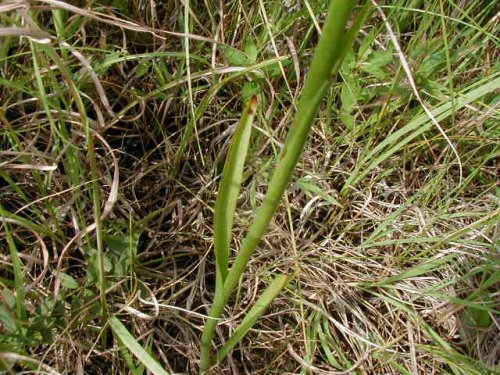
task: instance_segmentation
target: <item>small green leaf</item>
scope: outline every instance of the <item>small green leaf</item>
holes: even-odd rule
[[[61,286],[66,289],[78,289],[80,286],[80,284],[71,276],[65,273],[62,273],[61,271],[60,276],[61,282]]]
[[[15,317],[12,313],[12,309],[14,308],[15,304],[15,298],[12,294],[8,289],[4,289],[0,296],[0,325],[4,327],[4,333],[10,333],[15,332],[17,328],[17,325]],[[14,301],[11,300],[14,298]]]
[[[104,237],[104,242],[108,251],[107,251],[106,256],[112,264],[112,275],[122,277],[133,267],[137,252],[137,247],[141,232],[132,230],[128,233],[122,233],[118,230],[114,235],[106,234]]]
[[[98,76],[106,74],[108,70],[114,62],[116,60],[120,57],[121,53],[119,51],[115,51],[105,55],[105,56],[97,61],[96,62],[93,67],[94,71]]]
[[[382,67],[388,64],[393,60],[393,56],[391,51],[390,50],[387,50],[383,51],[377,51],[372,53],[369,60],[370,65],[380,67]]]
[[[140,63],[142,64],[138,64],[136,71],[136,77],[139,78],[143,76],[149,71],[150,67],[150,65],[146,63]]]
[[[484,328],[488,328],[491,324],[492,320],[490,314],[487,310],[482,309],[472,306],[468,306],[465,311],[465,320],[468,328],[478,328],[476,327]]]
[[[349,131],[350,131],[354,130],[355,126],[355,117],[352,115],[348,113],[341,113],[339,117]]]
[[[253,64],[256,62],[258,54],[258,50],[256,45],[253,40],[254,39],[249,39],[245,45],[245,53],[248,59],[249,63],[249,64]]]
[[[355,94],[352,90],[352,88],[346,83],[345,82],[342,86],[341,93],[341,107],[343,111],[347,113],[351,113],[354,108],[357,104],[357,102]]]
[[[388,50],[386,51],[376,51],[371,54],[366,62],[361,65],[361,70],[373,75],[378,79],[385,79],[388,74],[381,69],[388,64],[393,60],[393,54]]]
[[[105,272],[109,273],[113,269],[113,265],[109,258],[105,255],[102,256],[103,260],[103,267]]]
[[[245,82],[242,89],[242,99],[244,103],[247,103],[253,96],[257,96],[260,92],[260,90],[259,86],[256,82],[252,81],[248,81],[250,82]]]
[[[250,58],[247,55],[247,54],[233,47],[227,46],[221,46],[221,49],[224,55],[227,59],[231,65],[242,66],[250,65],[252,63]]]
[[[333,197],[322,189],[313,183],[309,180],[305,179],[300,179],[296,181],[298,182],[297,183],[301,188],[307,192],[315,194],[319,196],[324,200],[331,204],[339,207],[342,208],[343,206],[340,202]]]

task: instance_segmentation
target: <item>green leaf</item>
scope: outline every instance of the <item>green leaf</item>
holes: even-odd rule
[[[140,78],[141,77],[148,73],[150,66],[148,63],[144,63],[138,64],[136,71],[136,77]]]
[[[104,254],[102,255],[103,263],[103,267],[105,272],[108,273],[113,269],[113,264],[106,254]]]
[[[214,224],[215,228],[214,237],[214,243],[217,266],[217,278],[220,292],[224,281],[227,275],[234,214],[243,176],[243,169],[249,145],[253,122],[258,103],[256,97],[252,97],[248,102],[244,110],[240,121],[237,127],[230,146],[228,156],[224,166],[215,208],[215,213]]]
[[[3,326],[5,333],[11,333],[16,331],[17,327],[17,323],[15,317],[12,313],[12,311],[15,307],[16,301],[15,296],[9,289],[5,288],[1,291],[0,298],[0,325]]]
[[[115,317],[110,317],[108,322],[114,334],[130,351],[149,371],[155,375],[170,375],[139,343],[130,333],[120,320]]]
[[[297,183],[304,191],[315,194],[320,197],[324,200],[331,204],[339,207],[342,208],[343,206],[339,201],[334,198],[329,194],[313,183],[309,180],[305,179],[298,179]]]
[[[258,50],[256,45],[253,40],[254,39],[248,39],[245,45],[245,53],[248,58],[249,64],[253,64],[256,62],[258,54]]]
[[[391,51],[390,50],[387,50],[383,51],[377,51],[372,53],[369,60],[370,65],[380,67],[382,67],[390,63],[393,59],[393,55]]]
[[[258,84],[253,81],[249,81],[251,82],[245,82],[242,89],[242,99],[244,103],[247,103],[253,96],[257,96],[260,92],[260,88]]]
[[[63,288],[70,289],[78,289],[80,286],[80,284],[71,276],[65,273],[61,272],[59,276],[60,276],[61,281],[61,285]]]
[[[252,63],[251,58],[245,53],[233,47],[227,46],[221,46],[221,49],[224,55],[227,59],[231,65],[241,66],[245,66],[253,64]]]
[[[108,70],[111,66],[114,61],[118,59],[121,55],[122,54],[118,51],[114,51],[105,55],[104,57],[96,61],[96,62],[93,67],[94,71],[98,76],[106,74]]]
[[[346,113],[341,113],[339,117],[346,127],[350,132],[354,130],[355,126],[355,118],[353,115]],[[352,137],[352,135],[348,135],[349,139],[353,138]]]
[[[356,96],[351,87],[346,83],[345,82],[342,86],[341,93],[341,107],[343,111],[347,113],[351,113],[354,108],[357,104]]]
[[[392,53],[388,50],[384,51],[376,51],[371,54],[367,62],[361,65],[361,70],[373,75],[379,79],[385,79],[387,75],[382,69],[385,66],[390,63],[393,59]]]
[[[464,318],[463,318],[466,323],[466,327],[470,329],[484,328],[488,328],[492,322],[490,314],[488,310],[480,308],[473,306],[468,306],[465,310],[464,314]]]
[[[281,274],[276,277],[258,299],[229,339],[226,342],[219,350],[216,355],[216,360],[219,364],[243,338],[267,309],[268,307],[281,291],[288,283],[290,279],[290,276]]]
[[[114,235],[106,234],[104,237],[104,242],[108,251],[106,254],[112,264],[112,274],[119,277],[124,276],[127,272],[131,270],[134,264],[137,252],[138,243],[141,233],[140,231],[130,228],[128,233],[122,233],[118,230]]]

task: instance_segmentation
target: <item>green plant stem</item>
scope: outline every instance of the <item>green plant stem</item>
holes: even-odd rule
[[[216,294],[212,307],[209,313],[210,319],[206,322],[201,340],[200,373],[206,372],[212,364],[211,344],[215,331],[217,320],[221,315],[250,258],[265,232],[279,204],[301,154],[305,144],[320,102],[329,84],[329,79],[334,69],[340,66],[339,62],[345,50],[344,42],[345,28],[355,2],[351,0],[332,0],[330,4],[328,14],[319,43],[317,47],[312,61],[310,70],[298,107],[293,126],[287,138],[275,170],[270,182],[267,194],[243,242],[239,253],[230,271],[224,284],[224,293]]]

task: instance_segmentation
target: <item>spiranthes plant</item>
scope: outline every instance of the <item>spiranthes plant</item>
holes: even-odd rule
[[[241,185],[245,161],[249,146],[254,119],[258,109],[258,100],[256,96],[250,98],[244,109],[239,123],[235,131],[223,170],[215,209],[214,232],[214,243],[216,263],[216,282],[215,297],[206,322],[201,339],[200,373],[204,374],[213,366],[221,362],[243,338],[271,303],[288,283],[291,275],[278,274],[263,292],[232,334],[216,352],[212,352],[212,343],[217,325],[234,289],[246,268],[248,262],[266,231],[275,213],[302,152],[322,98],[339,69],[344,56],[351,46],[369,10],[367,1],[346,33],[346,27],[356,0],[331,0],[328,13],[299,102],[291,130],[286,140],[268,186],[268,191],[243,241],[236,258],[230,267],[229,262],[233,223],[237,200]],[[156,375],[164,375],[168,374],[158,363],[137,341],[116,317],[111,317],[108,321],[113,333],[117,337],[123,348],[128,348],[150,372]],[[129,365],[133,368],[132,361]]]
[[[214,355],[212,351],[212,342],[218,321],[233,291],[246,268],[248,262],[258,245],[275,213],[302,152],[321,101],[330,84],[330,78],[336,74],[345,55],[352,43],[367,13],[368,2],[363,8],[347,33],[346,27],[356,0],[332,0],[329,5],[328,14],[315,52],[292,126],[268,186],[268,191],[243,241],[236,258],[229,269],[229,261],[231,236],[237,198],[240,189],[244,165],[250,139],[252,125],[258,105],[256,97],[251,98],[245,108],[240,122],[235,132],[223,171],[216,203],[214,241],[216,264],[216,287],[214,300],[201,339],[200,373],[205,373],[214,365],[221,362],[242,339],[274,299],[287,284],[290,276],[281,274],[276,276],[265,291],[261,295],[231,336]]]

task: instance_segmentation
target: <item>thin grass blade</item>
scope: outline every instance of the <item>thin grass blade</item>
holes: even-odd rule
[[[152,374],[157,375],[170,375],[138,342],[121,322],[120,320],[114,317],[107,319],[113,333],[132,353]]]
[[[371,150],[364,159],[358,163],[358,165],[347,180],[341,191],[341,195],[345,196],[352,187],[358,183],[374,169],[393,154],[401,150],[407,144],[420,135],[432,128],[433,124],[425,113],[416,116],[407,125],[390,135],[383,141]],[[483,84],[473,89],[472,88],[461,94],[454,102],[451,100],[437,107],[431,111],[438,121],[442,121],[453,114],[453,109],[456,111],[486,95],[499,89],[500,87],[500,77],[494,79],[490,78],[482,80]]]
[[[3,229],[6,235],[7,242],[9,249],[12,265],[12,270],[14,274],[14,285],[17,297],[16,300],[16,314],[18,319],[22,321],[26,320],[27,315],[25,305],[25,293],[23,285],[25,285],[23,274],[22,264],[12,231],[11,230],[9,224],[6,220],[2,220],[4,212],[3,211],[3,207],[0,203],[0,230]]]
[[[272,302],[286,285],[287,285],[290,280],[290,276],[281,274],[277,276],[266,289],[258,299],[229,339],[219,350],[216,355],[216,362],[219,363],[223,360],[244,337],[266,310]]]
[[[327,192],[312,182],[308,180],[304,179],[297,180],[297,185],[301,187],[305,191],[314,195],[318,196],[327,202],[338,207],[343,208],[343,206],[340,202]]]

